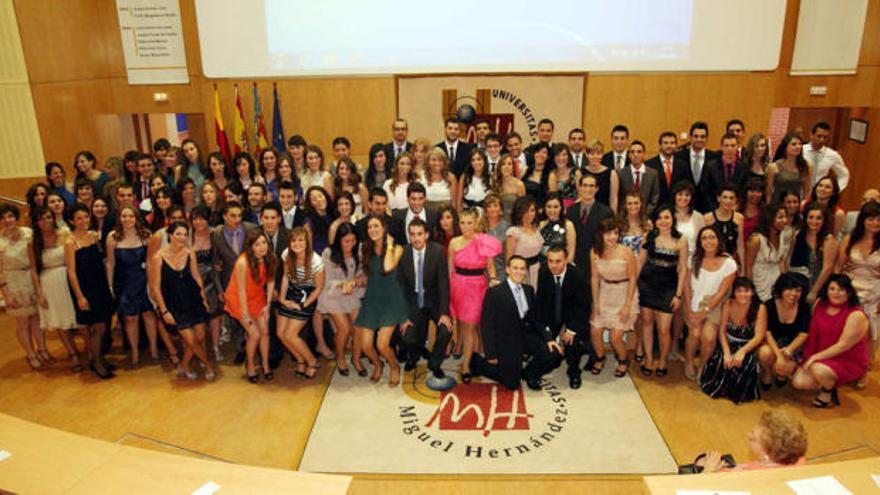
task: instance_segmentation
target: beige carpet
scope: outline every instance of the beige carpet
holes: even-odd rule
[[[424,387],[425,369],[421,364],[415,373],[406,373],[402,386],[392,389],[387,386],[388,372],[379,386],[353,374],[347,378],[334,374],[309,438],[299,471],[333,473],[562,474],[592,473],[617,474],[676,473],[676,463],[629,378],[615,379],[609,367],[599,378],[585,373],[582,389],[570,390],[563,368],[546,378],[543,391],[509,391],[494,383],[475,381],[441,394]],[[445,368],[457,369],[456,361],[447,361]]]

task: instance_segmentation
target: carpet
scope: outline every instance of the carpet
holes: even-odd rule
[[[544,378],[542,391],[532,391],[525,387],[512,392],[492,382],[475,380],[445,392],[435,392],[424,386],[427,370],[421,365],[413,372],[404,374],[402,386],[388,388],[388,367],[381,383],[375,385],[353,373],[347,378],[334,373],[311,433],[298,470],[325,473],[484,474],[656,474],[677,472],[676,463],[629,377],[614,379],[610,368],[598,377],[585,373],[582,389],[571,391],[563,368]],[[457,362],[448,359],[445,368],[452,375],[458,368]]]

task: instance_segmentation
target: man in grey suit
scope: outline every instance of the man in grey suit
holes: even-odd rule
[[[619,173],[619,200],[618,205],[625,205],[625,196],[632,191],[637,191],[640,195],[648,215],[652,216],[658,206],[660,191],[659,177],[654,169],[649,168],[644,164],[645,146],[641,141],[635,140],[630,146],[630,156],[631,162],[623,167]]]
[[[242,221],[244,209],[239,202],[230,202],[223,209],[223,224],[217,226],[211,234],[211,239],[217,261],[215,268],[220,274],[221,287],[220,298],[221,302],[225,302],[224,297],[225,291],[228,284],[236,261],[243,250],[246,237],[252,232],[256,231],[258,227],[252,223]],[[232,331],[238,353],[235,359],[235,364],[241,364],[244,360],[244,329],[232,318],[228,318],[227,322]]]

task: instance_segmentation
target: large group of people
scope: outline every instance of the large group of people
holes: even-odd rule
[[[867,190],[860,211],[848,214],[837,204],[850,176],[841,156],[826,145],[832,128],[820,121],[809,131],[789,132],[773,151],[766,135],[747,136],[742,120],[730,120],[715,152],[709,149],[709,128],[703,121],[692,124],[686,145],[671,131],[659,135],[659,155],[647,158],[645,142],[631,139],[626,125],[612,128],[609,149],[577,128],[557,142],[553,121],[544,118],[537,126],[538,142],[527,146],[519,133],[495,134],[488,125],[476,125],[476,143],[461,140],[462,123],[449,117],[443,141],[410,140],[407,120],[395,119],[390,142],[371,145],[367,164],[355,163],[347,137],[332,140],[332,158],[298,134],[289,138],[286,149],[238,153],[229,161],[218,151],[204,156],[197,142],[186,138],[178,149],[160,138],[148,153],[129,152],[100,166],[91,151],[78,152],[73,162],[74,182],[60,163],[46,164],[46,180],[27,189],[27,219],[15,205],[0,205],[0,289],[28,363],[36,370],[57,364],[46,345],[46,332],[57,331],[76,372],[87,366],[100,378],[112,379],[116,367],[105,359],[114,325],[120,325],[131,368],[140,367],[142,346],[158,364],[163,346],[181,378],[215,380],[226,342],[251,383],[269,381],[287,353],[298,376],[312,379],[324,360],[333,360],[340,375],[368,376],[363,357],[372,365],[371,381],[381,381],[386,364],[393,387],[424,358],[433,376],[443,378],[446,357],[461,357],[460,381],[467,384],[478,375],[510,387],[542,387],[542,377],[565,362],[571,388],[581,387],[582,373],[603,374],[610,350],[614,377],[625,377],[631,370],[662,380],[676,360],[706,394],[739,402],[754,400],[776,385],[818,390],[815,407],[839,404],[838,385],[853,382],[863,386],[880,327],[880,192]],[[84,354],[74,339],[79,334],[87,342]]]

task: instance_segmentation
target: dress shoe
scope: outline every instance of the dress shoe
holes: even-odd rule
[[[573,375],[569,377],[569,384],[571,389],[578,389],[581,387],[582,381],[580,375]]]
[[[234,359],[234,364],[236,365],[240,365],[244,363],[246,358],[246,354],[242,351],[237,353]]]
[[[432,373],[433,376],[438,379],[442,379],[446,377],[446,376],[442,368],[438,367],[431,367],[430,369]]]
[[[542,388],[541,380],[539,379],[530,379],[526,381],[526,382],[529,389],[537,391],[540,391]]]
[[[406,361],[406,362],[404,366],[404,370],[408,372],[413,370],[415,369],[417,364],[416,362]]]

